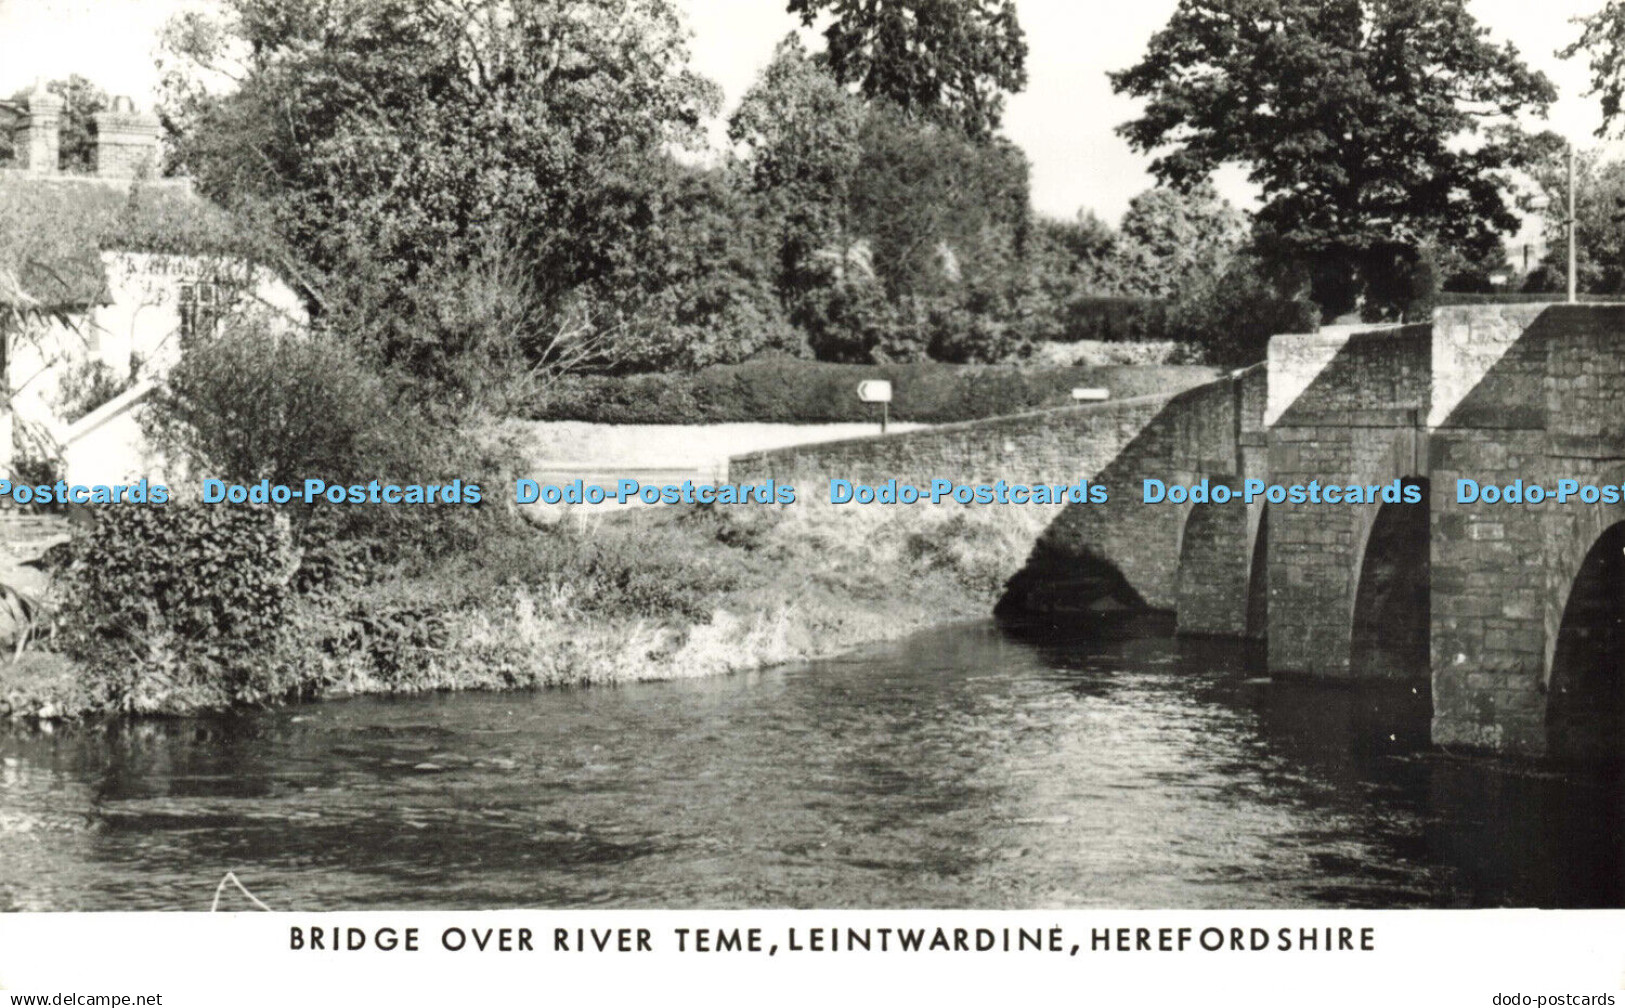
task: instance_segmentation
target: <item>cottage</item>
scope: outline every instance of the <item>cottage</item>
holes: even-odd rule
[[[96,115],[95,174],[65,174],[57,168],[62,100],[38,87],[22,101],[0,108],[0,127],[13,129],[16,164],[0,171],[0,336],[3,340],[4,402],[0,412],[0,476],[65,478],[74,483],[115,483],[163,473],[166,467],[141,436],[135,411],[191,342],[213,338],[228,312],[262,312],[277,325],[296,329],[306,322],[301,300],[274,272],[256,264],[250,243],[217,207],[195,194],[188,179],[159,179],[158,119],[121,96],[110,111]]]

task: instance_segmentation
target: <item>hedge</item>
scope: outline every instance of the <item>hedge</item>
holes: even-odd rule
[[[851,365],[778,359],[715,367],[692,373],[649,374],[617,378],[595,376],[566,378],[554,384],[526,411],[530,419],[621,424],[683,424],[749,422],[814,423],[863,422],[875,417],[875,408],[857,401],[858,382],[878,378],[893,382],[892,420],[928,423],[958,422],[1072,404],[1073,387],[1107,388],[1115,399],[1178,390],[1206,381],[1218,373],[1214,368],[1188,366],[1028,368],[934,364]]]
[[[1520,292],[1487,294],[1477,293],[1443,292],[1437,296],[1435,303],[1438,307],[1476,305],[1511,304],[1564,303],[1567,295],[1563,292],[1529,293]],[[1625,295],[1595,294],[1581,293],[1578,297],[1580,304],[1616,304],[1625,303]]]
[[[1030,363],[1038,366],[1098,368],[1128,366],[1160,366],[1193,363],[1201,359],[1198,350],[1190,344],[1169,340],[1149,342],[1106,342],[1093,340],[1074,342],[1045,342],[1037,345]]]
[[[1062,311],[1062,327],[1056,338],[1064,343],[1091,340],[1107,342],[1154,341],[1167,339],[1170,304],[1157,298],[1103,297],[1078,297],[1065,305]]]

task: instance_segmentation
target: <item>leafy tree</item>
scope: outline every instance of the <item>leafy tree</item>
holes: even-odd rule
[[[1578,287],[1583,293],[1625,294],[1625,161],[1604,159],[1598,152],[1583,152],[1577,157],[1575,187]],[[1547,253],[1533,279],[1534,289],[1553,292],[1566,290],[1568,250],[1568,176],[1566,152],[1555,152],[1532,171],[1538,189],[1547,200],[1542,216]]]
[[[911,115],[952,125],[975,137],[990,137],[1000,126],[1006,94],[1022,91],[1026,85],[1027,46],[1013,0],[790,0],[788,9],[810,27],[827,14],[825,63],[839,83],[853,85],[867,98],[892,104]]]
[[[892,298],[940,296],[955,284],[1002,269],[1025,237],[1030,223],[1029,165],[1020,149],[1001,139],[984,143],[969,140],[955,130],[911,120],[887,105],[871,107],[860,136],[862,151],[850,189],[850,225],[853,232],[871,242],[875,273]]]
[[[778,290],[787,310],[821,360],[911,360],[938,353],[958,361],[1002,356],[1021,343],[993,315],[1018,299],[1010,284],[1030,230],[1028,164],[1019,150],[1004,140],[970,138],[957,128],[912,116],[888,101],[863,102],[846,91],[793,37],[784,42],[729,124],[738,152],[737,173],[777,246]],[[956,319],[972,321],[961,334],[950,333]]]
[[[1246,240],[1246,222],[1242,215],[1218,194],[1211,184],[1201,183],[1186,191],[1159,186],[1138,195],[1131,201],[1118,230],[1114,248],[1117,293],[1143,297],[1165,298],[1177,295],[1192,278],[1219,273]]]
[[[1232,260],[1242,253],[1245,240],[1245,218],[1205,183],[1184,192],[1161,186],[1134,197],[1118,229],[1114,229],[1092,213],[1082,213],[1073,221],[1038,220],[1026,245],[1019,311],[1034,341],[1075,341],[1079,339],[1165,339],[1170,301],[1205,291],[1213,279],[1224,274]]]
[[[288,339],[251,320],[229,316],[225,335],[190,348],[166,379],[165,385],[144,419],[148,433],[173,456],[227,480],[245,482],[266,478],[285,484],[317,472],[333,482],[395,476],[377,471],[377,460],[390,456],[390,446],[400,433],[385,383],[358,358],[353,348],[324,339]]]
[[[1114,258],[1117,238],[1113,228],[1092,212],[1081,211],[1073,220],[1061,220],[1040,216],[1035,218],[1025,246],[1025,306],[1034,319],[1033,336],[1036,341],[1066,340],[1071,337],[1065,321],[1070,305],[1086,295],[1118,292]]]
[[[1033,247],[1035,255],[1051,255],[1057,257],[1067,270],[1077,270],[1085,265],[1101,261],[1111,253],[1116,241],[1116,235],[1112,227],[1091,210],[1083,209],[1071,221],[1039,216],[1034,220]]]
[[[1320,324],[1320,314],[1313,302],[1279,297],[1269,266],[1248,253],[1231,258],[1222,270],[1196,277],[1168,307],[1165,336],[1196,347],[1208,362],[1228,366],[1252,364],[1265,358],[1270,338],[1278,334],[1314,332]]]
[[[1001,359],[1022,346],[1022,337],[1008,331],[998,307],[1014,303],[1019,260],[1029,226],[1028,167],[1022,152],[1006,142],[974,142],[955,129],[913,120],[894,108],[878,104],[870,108],[860,131],[861,152],[848,184],[841,244],[820,249],[814,258],[814,281],[791,299],[792,318],[807,330],[810,344],[820,359],[850,361],[908,361],[932,356],[959,361]]]
[[[1590,93],[1600,98],[1604,120],[1598,135],[1606,135],[1614,126],[1625,107],[1625,3],[1620,0],[1608,0],[1600,9],[1588,17],[1576,19],[1583,27],[1581,36],[1558,54],[1567,60],[1583,52],[1588,53],[1592,89]]]
[[[754,196],[736,187],[725,172],[668,165],[668,179],[653,207],[653,220],[645,240],[650,271],[635,291],[625,291],[626,324],[613,353],[613,366],[622,371],[681,370],[736,363],[763,354],[805,355],[805,339],[790,325],[775,283],[775,236],[770,215],[759,212]]]
[[[1479,247],[1429,248],[1428,253],[1437,270],[1441,290],[1454,292],[1493,293],[1498,289],[1497,275],[1504,284],[1517,271],[1509,258],[1506,243],[1497,241]]]
[[[668,0],[229,0],[224,22],[180,22],[167,36],[164,117],[176,129],[179,157],[206,194],[267,219],[309,267],[308,287],[319,313],[347,312],[349,323],[372,330],[387,359],[417,369],[436,367],[433,347],[424,347],[396,309],[402,291],[426,276],[455,274],[503,234],[520,237],[534,294],[552,306],[585,288],[613,290],[638,281],[648,265],[638,241],[651,222],[660,174],[650,168],[674,145],[697,144],[702,118],[716,107],[716,88],[688,71],[684,32]]]
[[[1152,38],[1142,62],[1110,76],[1115,92],[1146,100],[1143,115],[1118,129],[1138,151],[1158,152],[1152,169],[1165,183],[1184,186],[1208,177],[1222,162],[1245,163],[1264,200],[1254,224],[1260,248],[1277,263],[1305,268],[1316,299],[1333,316],[1349,309],[1363,292],[1373,294],[1428,241],[1448,246],[1469,245],[1518,224],[1506,201],[1510,171],[1529,162],[1531,145],[1512,119],[1522,112],[1544,113],[1556,94],[1548,79],[1526,66],[1513,46],[1492,46],[1462,0],[1181,0],[1170,22]]]
[[[780,43],[758,82],[748,91],[729,122],[729,137],[739,149],[738,169],[743,176],[742,185],[779,234],[778,282],[787,299],[793,299],[827,280],[818,258],[820,251],[846,246],[849,197],[862,150],[860,135],[865,115],[863,103],[847,92],[811,58],[793,34]]]

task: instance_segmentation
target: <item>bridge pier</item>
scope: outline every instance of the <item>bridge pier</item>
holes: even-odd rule
[[[1435,742],[1540,755],[1546,751],[1544,671],[1546,632],[1542,597],[1545,586],[1542,511],[1503,504],[1457,504],[1457,479],[1468,478],[1502,487],[1538,474],[1544,432],[1446,429],[1432,433],[1436,507],[1432,536],[1432,654]]]
[[[1458,479],[1502,489],[1516,482],[1551,489],[1564,479],[1598,487],[1620,487],[1625,472],[1625,308],[1593,305],[1458,309],[1441,311],[1435,321],[1431,459],[1441,510],[1434,528],[1433,731],[1435,742],[1535,755],[1593,755],[1600,749],[1618,756],[1625,736],[1625,658],[1620,637],[1625,621],[1625,540],[1621,527],[1625,505],[1579,501],[1457,503]]]
[[[1421,504],[1334,504],[1288,501],[1270,506],[1268,664],[1273,675],[1330,678],[1427,679],[1426,626],[1413,624],[1419,599],[1425,614],[1427,549],[1426,494]],[[1424,417],[1428,394],[1430,326],[1414,326],[1373,331],[1334,330],[1312,335],[1276,337],[1270,349],[1266,418],[1269,482],[1285,486],[1391,487],[1426,477]]]
[[[1184,521],[1180,544],[1176,603],[1177,631],[1183,635],[1208,636],[1248,636],[1248,618],[1252,568],[1252,552],[1256,538],[1259,509],[1226,504],[1200,503],[1190,507]],[[1218,484],[1239,491],[1240,480],[1226,480]]]

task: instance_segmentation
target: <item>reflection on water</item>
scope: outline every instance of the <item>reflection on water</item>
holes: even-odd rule
[[[1581,773],[1441,754],[1427,747],[1428,699],[1411,691],[1279,684],[1260,678],[1245,644],[1160,638],[1103,641],[1017,640],[988,625],[934,633],[838,660],[725,679],[534,693],[339,702],[233,718],[133,723],[53,734],[0,733],[0,907],[19,909],[204,909],[228,868],[276,909],[471,908],[533,906],[884,907],[1625,906],[1621,779],[1616,773]]]

